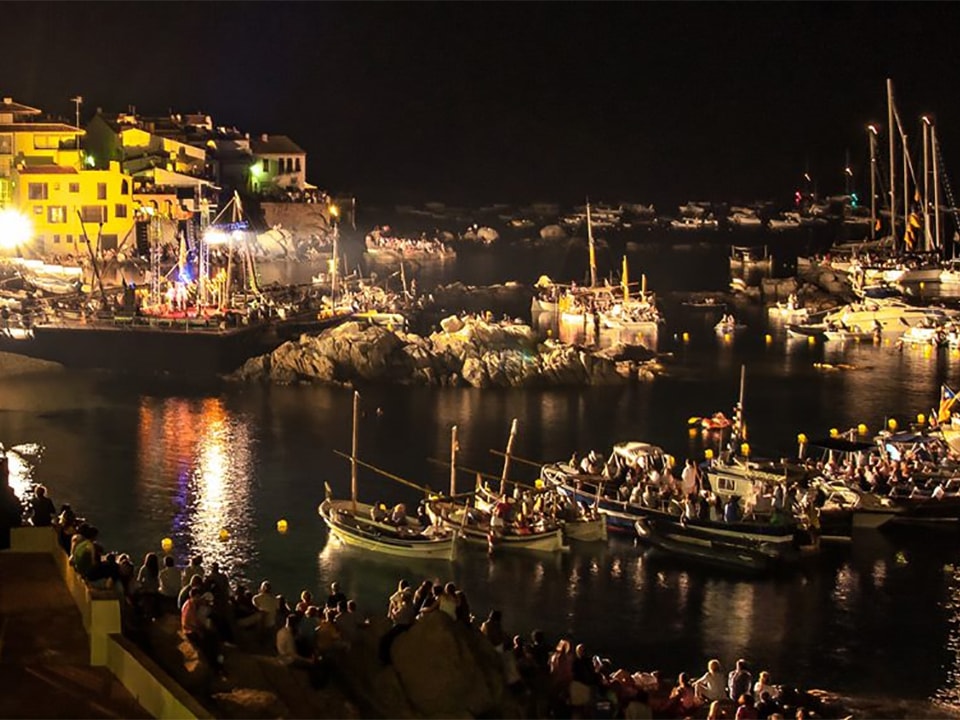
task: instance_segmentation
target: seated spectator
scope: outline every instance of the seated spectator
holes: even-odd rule
[[[184,585],[178,595],[177,604],[178,610],[182,610],[184,605],[190,596],[191,591],[194,589],[202,590],[202,577],[199,575],[192,575],[188,584]]]
[[[95,542],[99,531],[94,527],[83,524],[72,542],[72,549],[69,561],[74,568],[84,579],[88,579],[98,563],[97,552]]]
[[[301,659],[297,651],[296,636],[297,623],[298,617],[294,614],[289,614],[286,618],[283,626],[276,631],[276,648],[278,657],[281,663],[288,666],[298,663]]]
[[[71,539],[77,531],[78,521],[76,515],[69,504],[61,504],[61,511],[56,523],[59,536],[59,542],[64,551],[70,553],[70,548]]]
[[[679,717],[686,717],[692,713],[701,704],[696,695],[696,693],[685,672],[681,672],[678,677],[677,685],[671,692],[670,697],[671,711]]]
[[[481,624],[480,631],[490,642],[499,653],[503,651],[506,638],[501,624],[502,618],[501,610],[491,610],[487,619]]]
[[[194,575],[199,575],[202,579],[204,572],[202,566],[202,556],[196,555],[191,559],[189,564],[184,568],[181,583],[183,587],[189,586],[191,579]]]
[[[272,591],[271,584],[266,580],[261,583],[260,592],[253,597],[253,605],[261,612],[262,626],[267,633],[272,633],[276,627],[278,615],[280,608],[279,598]]]
[[[32,524],[37,527],[50,527],[53,523],[53,519],[56,514],[56,509],[54,504],[46,494],[48,490],[42,485],[38,485],[35,490],[35,494],[30,503],[30,511]]]
[[[305,615],[308,609],[313,603],[312,593],[309,590],[305,589],[300,593],[300,599],[295,608],[296,612],[301,615]]]
[[[341,590],[338,582],[332,582],[330,588],[331,591],[326,602],[326,607],[332,609],[338,609],[341,602],[346,602],[348,598],[346,596]]]
[[[721,670],[721,666],[719,660],[713,659],[709,661],[707,672],[693,683],[694,688],[701,700],[708,702],[726,699],[728,698],[725,679]]]
[[[159,574],[159,591],[162,596],[173,599],[175,602],[182,588],[181,583],[181,572],[175,565],[175,560],[173,556],[168,555],[163,558],[163,566]]]

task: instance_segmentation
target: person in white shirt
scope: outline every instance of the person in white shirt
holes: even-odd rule
[[[252,601],[254,606],[262,613],[263,625],[266,631],[271,632],[276,628],[277,622],[277,615],[279,607],[279,601],[276,595],[272,593],[271,583],[265,580],[261,584],[259,593],[254,596]]]
[[[694,460],[688,459],[681,475],[682,494],[686,497],[697,492],[698,477],[698,473]]]
[[[284,626],[277,630],[276,635],[276,648],[279,660],[282,664],[290,666],[296,663],[301,659],[297,652],[296,641],[296,637],[294,628],[296,620],[296,616],[292,614],[287,616]]]
[[[184,568],[181,581],[181,587],[185,587],[189,585],[192,577],[198,574],[202,579],[204,572],[202,565],[202,557],[198,555],[192,558],[188,566]]]
[[[723,675],[720,662],[716,659],[709,660],[707,672],[693,683],[694,688],[698,696],[705,701],[708,702],[727,699],[727,678]]]
[[[182,588],[181,579],[181,572],[175,565],[175,561],[173,557],[168,555],[164,557],[163,566],[159,573],[159,591],[162,596],[177,599]]]

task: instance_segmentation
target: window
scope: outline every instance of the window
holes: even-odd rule
[[[262,170],[263,174],[269,174],[270,171],[269,166],[269,160],[265,158],[261,161]]]
[[[12,154],[13,144],[12,135],[0,135],[0,153],[5,155]]]
[[[295,160],[295,172],[300,173],[301,171],[301,160],[298,156]]]
[[[58,234],[54,234],[53,237],[53,243],[55,244],[59,244],[60,242],[61,236]]]
[[[34,215],[43,215],[43,206],[39,205],[34,205],[33,208]]]
[[[69,244],[72,244],[73,242],[73,235],[71,234],[67,234],[66,238],[66,242]]]
[[[97,200],[105,200],[107,197],[107,187],[106,183],[97,183]]]
[[[59,223],[66,223],[66,206],[49,206],[48,209],[47,216],[48,223],[54,224]]]
[[[115,218],[126,218],[128,214],[126,205],[119,203],[115,204]]]
[[[31,200],[46,200],[48,197],[48,188],[46,183],[28,183],[28,198]]]
[[[70,183],[69,186],[69,192],[72,193],[79,193],[79,183]]]
[[[129,193],[129,185],[127,180],[122,180],[121,189],[121,195],[128,195]]]
[[[59,149],[60,145],[60,139],[58,135],[38,134],[34,136],[34,145],[35,149]]]
[[[106,207],[101,205],[84,205],[81,209],[81,220],[85,223],[97,223],[106,222],[107,218]]]

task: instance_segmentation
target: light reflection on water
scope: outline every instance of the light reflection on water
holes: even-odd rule
[[[142,513],[156,517],[173,513],[167,532],[174,541],[176,554],[182,561],[199,553],[207,566],[215,561],[243,578],[250,563],[256,560],[258,544],[252,514],[251,486],[254,481],[254,434],[251,419],[228,413],[221,399],[143,398],[140,404],[138,426],[140,491],[138,500]]]

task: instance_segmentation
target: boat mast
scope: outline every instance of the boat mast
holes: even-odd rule
[[[924,238],[924,249],[928,251],[934,249],[930,228],[929,205],[929,152],[930,120],[925,116],[921,117],[922,125],[923,181],[923,216]]]
[[[902,165],[903,175],[903,202],[904,224],[905,241],[908,234],[913,239],[913,229],[910,223],[910,216],[909,185],[907,136],[903,131],[902,127],[900,127]],[[898,128],[899,126],[899,117],[898,119]]]
[[[452,499],[456,494],[456,456],[458,448],[457,435],[458,430],[457,425],[453,425],[451,433],[450,475],[450,489],[449,494]]]
[[[351,462],[351,490],[352,510],[355,515],[357,511],[357,463],[358,441],[359,394],[359,392],[355,391],[353,397],[352,443],[350,460]]]
[[[870,228],[870,237],[871,241],[875,241],[876,231],[876,190],[877,160],[876,149],[877,130],[874,125],[868,125],[868,132],[871,174],[870,179],[871,205]]]
[[[737,408],[736,429],[736,441],[739,442],[745,439],[744,426],[744,406],[745,384],[745,364],[741,366],[741,371],[739,395]],[[736,446],[733,451],[736,451]]]
[[[591,287],[596,287],[596,269],[595,246],[592,230],[592,225],[590,205],[589,200],[586,200],[586,207],[587,228],[588,236],[589,257],[590,267],[590,279]]]
[[[515,417],[512,422],[505,455],[499,491],[499,495],[503,497],[505,493],[506,483],[512,451],[517,431],[517,420]]]
[[[889,188],[890,208],[890,224],[891,234],[894,250],[897,246],[896,223],[896,196],[895,173],[895,149],[894,126],[893,95],[892,79],[887,78],[888,124],[889,148],[889,162],[890,184]]]
[[[931,125],[930,129],[931,137],[931,150],[933,170],[934,213],[934,235],[936,244],[938,248],[942,248],[942,240],[940,218],[939,183],[939,162],[938,158],[939,152],[935,126]],[[951,245],[951,255],[953,254],[952,243]]]
[[[338,247],[339,233],[337,224],[334,220],[333,243],[333,252],[331,272],[332,276],[332,285],[331,289],[332,299],[332,305],[334,309],[336,308],[339,289],[339,270]]]
[[[622,279],[623,301],[624,305],[628,304],[629,298],[628,267],[627,256],[623,255],[622,272]]]

